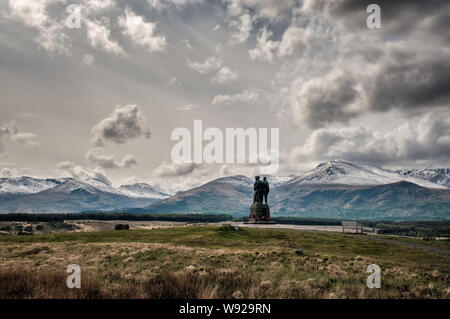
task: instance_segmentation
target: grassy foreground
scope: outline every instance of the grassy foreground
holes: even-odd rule
[[[368,240],[354,236],[341,234],[246,228],[236,231],[231,227],[193,226],[146,230],[58,233],[46,235],[0,237],[0,298],[450,298],[450,257],[422,250]],[[81,266],[81,289],[67,289],[66,284],[66,268],[70,263]],[[367,266],[374,263],[382,268],[381,289],[368,289],[366,285]]]

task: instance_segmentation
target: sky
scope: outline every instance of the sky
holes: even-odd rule
[[[361,162],[394,169],[449,167],[450,150],[450,3],[446,0],[377,0],[258,0],[3,0],[0,4],[0,177],[16,176],[98,178],[117,186],[126,183],[145,182],[174,191],[194,186],[217,177],[237,174],[256,175],[260,166],[253,164],[177,164],[171,160],[171,151],[176,142],[170,139],[172,131],[179,126],[193,130],[194,120],[202,120],[204,128],[279,128],[280,164],[278,175],[298,174],[324,161],[339,159]],[[368,28],[366,22],[371,13],[366,10],[370,3],[376,3],[381,11],[381,28]],[[72,17],[80,9],[80,28]]]

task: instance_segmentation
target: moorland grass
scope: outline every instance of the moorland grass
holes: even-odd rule
[[[242,228],[237,232],[231,227],[193,226],[143,230],[64,233],[28,236],[0,236],[0,297],[7,298],[235,298],[450,298],[450,260],[449,256],[392,244],[371,241],[360,237],[333,233],[303,232],[287,230]],[[86,285],[81,290],[68,292],[65,286],[65,267],[71,263],[77,263],[81,268]],[[382,268],[382,289],[368,289],[366,285],[366,267],[373,262]],[[15,288],[14,281],[20,283]]]

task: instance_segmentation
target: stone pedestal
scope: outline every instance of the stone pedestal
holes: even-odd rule
[[[257,203],[251,205],[249,219],[247,223],[252,224],[275,224],[275,222],[270,219],[270,209],[269,205],[265,204]]]

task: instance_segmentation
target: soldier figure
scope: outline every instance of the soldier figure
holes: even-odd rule
[[[262,181],[260,181],[260,177],[258,176],[255,177],[254,190],[254,196],[253,203],[262,203],[263,197]]]
[[[269,191],[269,184],[266,177],[263,177],[262,188],[262,193],[264,198],[265,204],[267,204],[267,200]],[[261,201],[262,203],[262,200]]]

